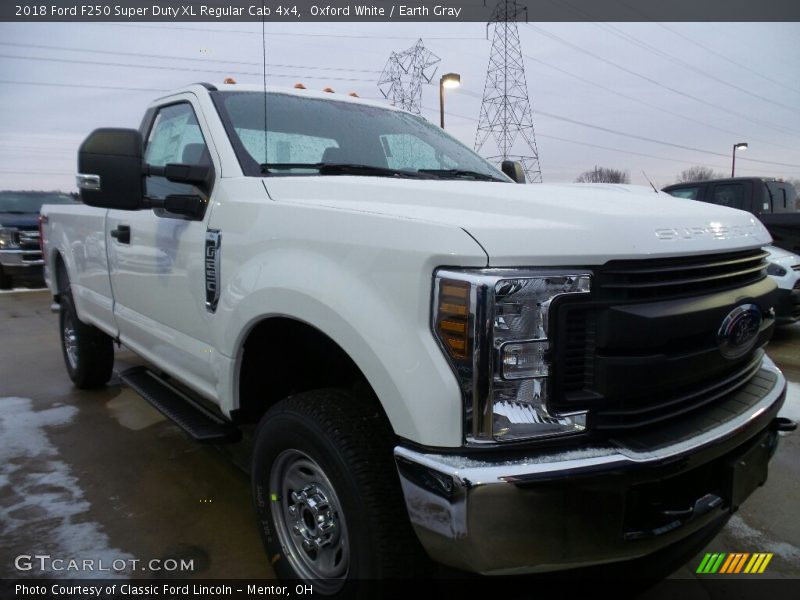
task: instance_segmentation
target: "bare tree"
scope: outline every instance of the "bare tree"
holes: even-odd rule
[[[588,170],[581,173],[575,181],[579,183],[607,183],[626,184],[631,182],[628,173],[625,171],[604,167],[595,166],[593,170]]]
[[[713,169],[703,166],[697,165],[684,170],[677,176],[676,183],[684,183],[714,179],[722,178],[724,175],[714,172]]]

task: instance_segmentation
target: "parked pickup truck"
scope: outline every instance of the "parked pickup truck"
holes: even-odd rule
[[[80,147],[78,181],[85,206],[46,206],[42,212],[49,285],[60,308],[60,331],[67,372],[78,388],[103,386],[111,376],[116,340],[151,364],[121,373],[123,380],[200,441],[233,441],[252,423],[252,495],[269,560],[280,577],[313,580],[316,593],[340,594],[360,580],[415,575],[432,561],[485,575],[549,571],[640,557],[718,528],[764,480],[781,431],[794,426],[777,415],[785,397],[785,379],[763,350],[774,329],[775,284],[765,275],[768,234],[757,219],[740,211],[668,198],[656,204],[648,194],[570,186],[525,185],[519,164],[507,162],[500,171],[425,119],[379,103],[323,92],[196,84],[159,98],[147,110],[139,130],[98,129]]]
[[[67,194],[57,192],[13,191],[0,191],[0,289],[10,289],[15,279],[25,280],[41,286],[43,282],[43,262],[39,239],[39,212],[42,204],[75,204],[74,198]]]
[[[797,203],[800,199],[794,187],[789,183],[775,179],[759,178],[731,178],[676,184],[666,187],[662,190],[676,197],[692,199],[744,210],[756,215],[771,233],[774,245],[796,254],[800,254],[800,214]]]

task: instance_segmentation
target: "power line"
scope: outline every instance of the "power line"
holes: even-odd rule
[[[782,82],[766,75],[762,72],[751,68],[739,62],[734,60],[728,56],[709,47],[696,40],[673,29],[662,23],[655,23],[655,24],[694,45],[717,57],[766,80],[773,84],[784,88],[795,93],[800,93],[800,89],[788,86]]]
[[[24,85],[59,87],[86,89],[97,89],[117,91],[158,92],[169,92],[169,89],[159,88],[141,88],[117,86],[112,86],[84,84],[49,82],[22,81],[18,80],[0,80],[0,84]]]
[[[681,159],[650,154],[634,151],[582,141],[545,134],[537,133],[537,137],[555,140],[578,145],[601,149],[642,157],[680,163],[686,165],[689,161],[685,159]],[[447,116],[458,118],[475,123],[478,123],[477,119],[449,111]],[[727,169],[729,165],[721,165],[704,163],[705,166],[721,169]],[[786,170],[759,169],[766,172],[784,174]],[[432,111],[435,109],[425,106],[426,110]]]
[[[758,99],[764,102],[770,103],[790,111],[800,113],[800,111],[794,107],[786,105],[735,84],[731,83],[671,54],[641,40],[630,34],[608,23],[593,23],[593,25],[611,33],[616,36],[669,61],[692,71],[716,82]]]
[[[550,135],[539,133],[539,137],[557,140],[568,143],[586,146],[627,154],[654,159],[680,163],[685,165],[689,162],[684,159],[680,159],[637,152],[601,145]],[[721,165],[706,163],[702,163],[706,166],[721,169],[728,169],[730,165]],[[785,170],[779,170],[763,169],[759,168],[760,171],[775,173],[785,174]]]
[[[727,154],[664,141],[625,132],[588,123],[560,115],[546,112],[541,110],[537,110],[538,114],[544,115],[554,119],[618,135],[661,145],[727,158]],[[783,163],[774,161],[767,161],[740,157],[739,160],[744,160],[751,162],[789,167],[794,168],[800,168],[800,164]]]
[[[104,50],[35,44],[0,42],[0,46],[6,46],[52,50],[123,56],[128,56],[140,58],[172,60],[244,65],[251,66],[262,66],[261,62],[244,61],[191,57],[183,57],[166,55]],[[323,66],[287,64],[273,64],[267,63],[267,67],[284,68],[302,68],[315,70],[372,73],[381,73],[376,70]]]
[[[794,151],[797,151],[796,147],[787,146],[755,137],[749,134],[746,135],[714,125],[678,112],[672,111],[628,94],[619,91],[571,72],[567,70],[547,63],[541,60],[528,55],[523,55],[526,59],[537,63],[575,79],[603,90],[623,98],[630,100],[672,116],[686,120],[719,131],[733,135],[739,138],[747,137],[751,140]]]
[[[201,69],[182,67],[172,67],[156,65],[137,65],[104,61],[92,61],[86,60],[23,56],[0,54],[0,58],[23,60],[53,62],[73,64],[79,64],[144,69],[204,73],[210,73],[230,75],[262,76],[262,72],[252,72],[224,70]],[[372,82],[375,80],[369,79],[304,75],[292,74],[279,74],[271,73],[271,77],[283,78],[324,80],[329,81]]]
[[[638,14],[643,17],[645,21],[651,22],[696,46],[728,62],[777,85],[796,93],[800,93],[799,89],[787,86],[783,83],[732,59],[728,56],[710,48],[706,45],[669,27],[662,23],[654,21],[651,15],[624,1],[618,0],[627,9]],[[598,25],[598,19],[562,0],[550,0],[551,4],[569,5],[572,13],[580,16],[584,20]],[[705,24],[707,30],[707,24]]]
[[[361,34],[337,34],[315,33],[273,32],[266,32],[266,36],[310,37],[355,39],[400,40],[415,40],[419,38],[419,35],[399,36],[367,35]],[[245,30],[223,30],[210,28],[188,27],[163,27],[151,25],[116,23],[104,23],[104,25],[111,25],[121,27],[129,27],[179,31],[225,34],[230,33],[256,35],[260,35],[260,32]],[[441,40],[484,40],[484,37],[450,36],[426,36],[426,39]]]
[[[559,42],[575,50],[629,74],[676,94],[693,100],[713,108],[733,115],[737,117],[757,124],[763,127],[767,127],[783,133],[789,132],[800,135],[800,131],[783,126],[779,126],[759,119],[755,119],[733,110],[718,105],[704,99],[679,90],[608,59],[602,57],[543,29],[531,24],[525,24],[530,28],[549,38]]]
[[[589,123],[561,115],[556,114],[537,109],[537,114],[543,115],[558,120],[580,126],[594,129],[609,133],[660,145],[716,156],[728,158],[728,154],[698,148],[691,146],[669,142],[601,126]],[[800,168],[800,164],[783,163],[774,161],[767,161],[740,157],[739,160],[764,164],[783,166],[793,168]],[[476,93],[465,90],[463,93],[473,97],[479,97]]]

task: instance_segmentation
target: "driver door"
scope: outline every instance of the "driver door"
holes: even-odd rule
[[[163,198],[170,194],[195,194],[204,198],[206,209],[201,218],[194,219],[168,212],[162,209],[134,211],[109,210],[107,222],[110,274],[114,300],[114,311],[122,342],[157,366],[169,372],[202,393],[213,394],[217,377],[212,365],[209,325],[213,315],[206,307],[204,250],[207,225],[220,165],[214,163],[211,139],[190,93],[150,112],[143,125],[145,136],[144,161],[151,166],[163,166],[169,163],[211,165],[215,174],[212,185],[199,187],[167,181],[164,177],[150,176],[146,178],[146,196]]]

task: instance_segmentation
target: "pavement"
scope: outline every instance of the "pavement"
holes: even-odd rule
[[[191,441],[181,431],[115,377],[105,389],[89,392],[74,389],[66,375],[57,334],[57,316],[50,311],[50,297],[46,291],[0,292],[0,541],[0,578],[33,577],[118,577],[267,578],[275,577],[259,540],[246,472],[246,442],[226,447],[202,446]],[[703,579],[694,573],[706,552],[770,552],[775,554],[763,577],[800,579],[800,432],[783,438],[764,486],[755,491],[722,532],[705,549],[672,574],[670,578],[696,580],[702,598]],[[778,331],[768,350],[791,382],[784,414],[800,421],[800,323]],[[51,555],[43,572],[16,560],[19,555]],[[91,558],[93,570],[71,570],[69,563],[51,563],[55,558]],[[139,362],[135,356],[123,349],[117,352],[116,369]],[[191,572],[179,569],[181,561],[192,562]]]

